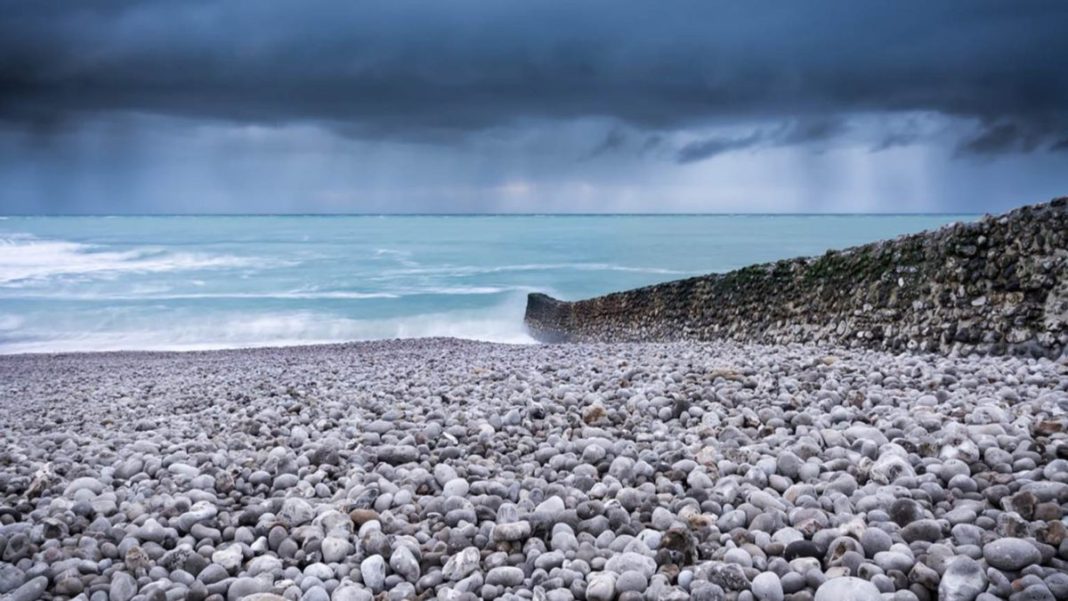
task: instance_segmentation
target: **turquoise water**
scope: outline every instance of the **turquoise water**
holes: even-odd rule
[[[762,216],[680,215],[672,216],[276,216],[0,217],[0,353],[132,349],[204,349],[425,336],[450,336],[507,342],[532,342],[521,325],[526,293],[539,290],[563,299],[575,299],[792,256],[809,255],[973,218],[969,216]]]

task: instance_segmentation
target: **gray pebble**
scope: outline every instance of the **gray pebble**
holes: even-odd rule
[[[989,565],[999,569],[1010,571],[1017,571],[1029,565],[1041,562],[1041,554],[1035,546],[1026,540],[1015,538],[1001,538],[983,546],[983,555]]]
[[[839,577],[829,579],[819,587],[815,594],[814,601],[882,601],[881,593],[874,585],[867,581],[856,577]]]
[[[755,577],[752,582],[752,592],[754,597],[759,601],[783,601],[784,597],[784,591],[778,575],[772,572],[763,572]]]
[[[372,591],[377,593],[381,591],[385,588],[386,574],[386,561],[379,555],[373,555],[363,560],[360,565],[360,571],[364,585]]]
[[[11,591],[4,599],[6,601],[34,601],[43,595],[48,585],[48,578],[44,576],[39,576],[26,581],[25,583]]]
[[[125,572],[115,572],[112,576],[109,589],[109,601],[128,601],[138,592],[138,585],[134,578],[129,574]]]

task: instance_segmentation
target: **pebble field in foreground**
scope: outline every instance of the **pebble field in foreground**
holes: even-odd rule
[[[1005,358],[952,358],[807,347],[714,343],[512,346],[444,339],[198,353],[131,353],[0,357],[0,594],[6,599],[327,601],[437,599],[869,601],[1066,600],[1068,591],[1068,362]]]

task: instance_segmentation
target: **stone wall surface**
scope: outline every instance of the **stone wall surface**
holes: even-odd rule
[[[827,253],[819,257],[790,259],[743,268],[732,272],[695,277],[574,302],[563,302],[539,293],[529,295],[525,321],[530,334],[545,342],[706,340],[720,338],[763,343],[795,342],[945,353],[1020,354],[1055,357],[1068,353],[1068,196],[1042,204],[1023,207],[1001,216],[986,216],[975,222],[952,224],[937,230]]]

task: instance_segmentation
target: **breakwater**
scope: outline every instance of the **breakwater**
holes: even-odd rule
[[[1060,356],[1068,347],[1068,196],[1041,204],[1025,206],[1003,215],[984,217],[975,222],[953,224],[936,230],[826,253],[822,256],[789,259],[570,302],[535,293],[529,296],[524,323],[533,336],[545,342],[661,341],[726,339],[765,343],[804,342],[886,350]]]

